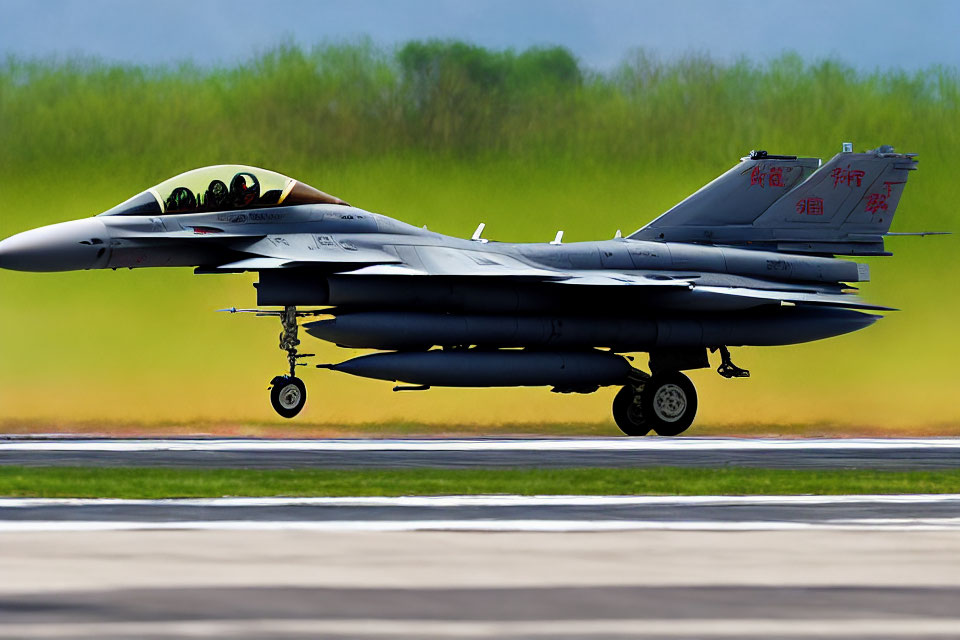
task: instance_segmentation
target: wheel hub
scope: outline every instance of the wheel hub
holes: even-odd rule
[[[658,418],[666,422],[675,422],[683,416],[687,407],[686,393],[677,385],[673,384],[665,384],[657,390],[653,399],[653,408]]]
[[[301,398],[301,393],[298,387],[293,384],[287,384],[281,391],[279,395],[279,403],[286,409],[293,409],[297,407]]]

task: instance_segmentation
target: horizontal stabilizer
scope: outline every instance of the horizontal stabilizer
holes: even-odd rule
[[[704,286],[694,286],[692,293],[699,295],[727,296],[773,302],[790,303],[800,305],[811,305],[880,311],[896,311],[896,309],[872,304],[865,302],[857,296],[848,294],[826,294],[806,292],[766,290],[749,288]]]

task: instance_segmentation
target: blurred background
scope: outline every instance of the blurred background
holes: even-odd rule
[[[175,174],[208,164],[247,163],[290,175],[358,206],[451,235],[469,236],[481,220],[490,239],[547,242],[562,228],[567,242],[606,238],[633,231],[731,166],[752,149],[829,158],[848,140],[860,151],[887,144],[920,157],[895,218],[892,231],[958,230],[960,120],[960,4],[949,2],[806,2],[801,5],[747,2],[284,2],[0,2],[0,238],[44,224],[93,215]],[[276,319],[222,315],[216,309],[254,304],[253,275],[195,276],[189,269],[49,274],[0,273],[0,422],[42,431],[82,422],[101,424],[278,425],[268,402],[267,382],[285,367]],[[744,424],[839,425],[905,432],[958,425],[958,240],[951,237],[888,239],[894,258],[870,259],[873,281],[861,287],[867,300],[903,309],[861,333],[804,346],[737,350],[735,361],[754,373],[750,380],[723,380],[711,370],[692,372],[701,395],[700,424],[735,430]],[[315,370],[305,374],[311,399],[290,433],[311,425],[385,422],[472,425],[575,423],[608,425],[613,388],[588,396],[558,396],[545,389],[447,390],[394,395],[389,384]],[[354,354],[305,338],[319,362],[340,361]]]

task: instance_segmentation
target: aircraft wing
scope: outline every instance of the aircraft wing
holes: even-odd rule
[[[533,266],[522,260],[507,254],[464,250],[444,247],[421,247],[416,247],[415,255],[408,255],[405,264],[386,264],[364,267],[339,274],[344,276],[391,275],[414,276],[441,276],[463,278],[487,278],[496,277],[533,280],[566,285],[611,286],[667,286],[689,288],[692,278],[678,278],[657,274],[635,274],[609,270],[561,270]]]
[[[415,248],[415,260],[421,264],[424,271],[432,275],[463,277],[515,277],[547,280],[566,277],[564,273],[531,265],[522,260],[508,254],[483,251],[475,251],[438,246],[419,246]]]
[[[341,264],[346,268],[354,269],[359,265],[396,265],[403,262],[396,255],[385,250],[359,246],[348,240],[324,234],[271,234],[227,243],[230,249],[250,256],[204,270],[209,272],[228,271],[253,271],[321,265],[328,266]]]
[[[248,271],[324,265],[343,277],[362,277],[367,276],[416,278],[433,277],[522,279],[549,283],[561,286],[614,287],[640,287],[652,295],[654,291],[665,308],[699,310],[724,310],[769,304],[784,303],[882,311],[893,309],[868,303],[852,294],[786,290],[740,286],[701,285],[697,274],[603,270],[555,269],[533,265],[510,254],[439,246],[411,246],[364,247],[340,236],[309,234],[283,234],[254,238],[231,244],[231,248],[251,257],[215,267],[215,271]]]
[[[337,273],[341,276],[394,276],[419,277],[436,276],[466,278],[482,278],[497,277],[530,279],[543,281],[563,279],[569,277],[568,273],[532,266],[521,260],[505,254],[464,250],[454,248],[434,246],[401,246],[396,248],[400,257],[389,264],[384,263],[356,268]]]

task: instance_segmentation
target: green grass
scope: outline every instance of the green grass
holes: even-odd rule
[[[611,419],[588,422],[469,422],[458,420],[427,422],[414,421],[350,422],[320,422],[304,419],[293,421],[251,421],[101,420],[41,420],[7,419],[0,417],[0,434],[50,434],[117,437],[121,438],[210,436],[215,437],[294,438],[316,439],[335,438],[432,438],[547,437],[563,438],[594,437],[625,437]],[[920,423],[908,426],[884,426],[838,422],[776,423],[747,421],[735,424],[699,422],[685,434],[704,437],[797,438],[951,437],[958,434],[960,427],[954,423]]]
[[[232,496],[381,496],[491,494],[560,495],[735,495],[953,493],[960,492],[960,470],[923,472],[770,470],[766,469],[687,469],[683,468],[524,470],[342,470],[177,470],[150,468],[47,468],[1,467],[0,472],[0,495],[11,497],[93,497],[143,499]]]
[[[131,169],[149,179],[154,169],[172,175],[174,169],[226,161],[237,156],[302,173],[316,165],[334,167],[349,159],[417,155],[442,156],[446,161],[479,158],[539,160],[567,166],[636,164],[709,167],[747,152],[743,145],[764,145],[780,152],[835,150],[845,138],[869,146],[894,141],[928,153],[953,149],[957,133],[956,111],[960,106],[960,80],[955,69],[935,67],[912,73],[892,69],[860,74],[836,60],[805,60],[790,52],[763,64],[744,59],[728,65],[697,54],[666,62],[643,50],[627,56],[615,70],[602,73],[583,67],[563,48],[533,49],[521,52],[494,51],[455,42],[413,42],[395,49],[364,43],[328,44],[309,49],[283,45],[233,67],[103,65],[95,60],[44,61],[9,58],[0,62],[0,168],[74,170],[82,163]]]

